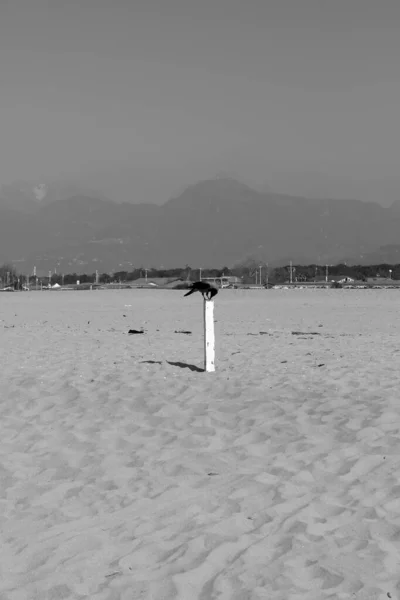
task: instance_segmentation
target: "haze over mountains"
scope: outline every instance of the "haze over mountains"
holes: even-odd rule
[[[12,261],[21,272],[30,273],[35,265],[38,273],[57,272],[82,272],[130,270],[134,267],[168,267],[189,265],[193,267],[231,266],[252,257],[273,265],[285,264],[290,260],[299,263],[332,263],[343,261],[364,264],[375,262],[400,262],[400,201],[387,208],[375,203],[352,200],[322,200],[258,191],[231,178],[224,177],[200,182],[187,188],[178,196],[161,204],[118,204],[75,184],[25,184],[20,182],[11,186],[3,186],[0,191],[0,262]]]

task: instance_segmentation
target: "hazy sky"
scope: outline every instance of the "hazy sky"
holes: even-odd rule
[[[0,184],[17,180],[72,176],[121,199],[162,202],[183,185],[224,171],[250,182],[274,185],[287,181],[296,187],[296,176],[313,186],[313,175],[327,182],[368,187],[369,180],[400,188],[400,0],[177,0],[0,0]]]

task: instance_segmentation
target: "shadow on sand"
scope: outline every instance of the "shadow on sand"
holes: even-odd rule
[[[177,366],[177,367],[190,369],[191,371],[200,372],[204,372],[204,369],[198,367],[194,365],[181,362],[174,362],[168,361],[166,362],[172,366]]]

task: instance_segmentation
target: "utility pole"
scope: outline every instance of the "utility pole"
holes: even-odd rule
[[[328,281],[328,265],[326,265],[326,275],[325,280],[326,278],[326,284]]]
[[[266,265],[266,285],[268,289],[269,278],[268,273],[268,262]]]
[[[51,277],[52,273],[53,272],[49,271],[49,276],[48,274],[49,280],[49,287],[51,287]]]
[[[200,266],[199,271],[199,279],[201,282],[202,278],[202,269]]]
[[[262,267],[260,264],[259,269],[259,284],[261,287],[262,283]]]
[[[293,270],[292,261],[290,261],[290,284],[294,283],[293,282],[293,272],[292,274]]]

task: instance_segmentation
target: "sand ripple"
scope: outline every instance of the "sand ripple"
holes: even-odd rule
[[[183,300],[180,293],[138,291],[9,294],[1,297],[0,333],[2,340],[0,384],[0,600],[48,600],[89,598],[93,600],[271,600],[400,600],[400,446],[398,293],[381,291],[221,292],[216,305],[217,373],[208,375],[192,369],[202,365],[201,299]],[[146,336],[127,336],[128,328],[146,327]],[[292,335],[292,331],[313,332],[321,335]],[[180,329],[192,331],[192,335],[177,335]]]

